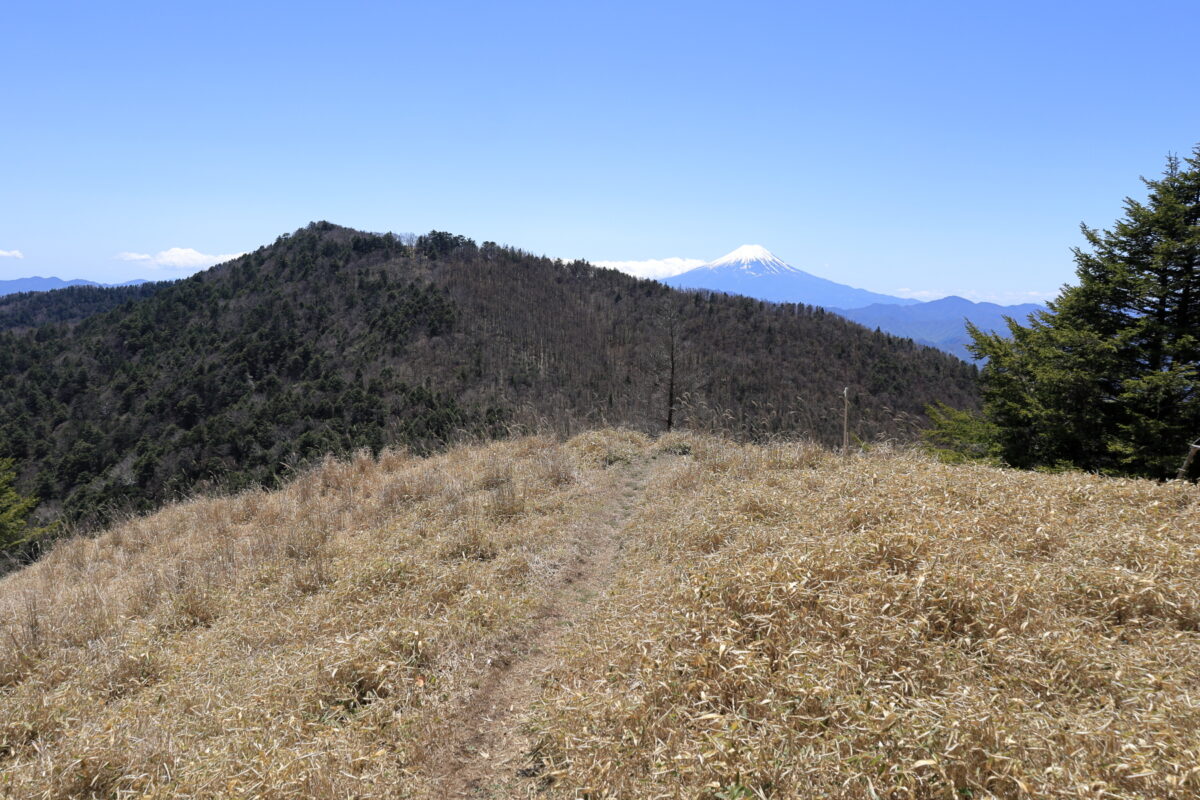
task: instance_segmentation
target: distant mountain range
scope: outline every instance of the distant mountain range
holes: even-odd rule
[[[81,279],[63,280],[56,277],[44,277],[34,276],[7,280],[0,280],[0,296],[17,293],[36,291],[46,291],[77,286],[94,286],[98,287],[131,286],[146,283],[145,279],[138,279],[116,284],[104,284]]]
[[[1044,310],[1046,306],[1035,304],[1004,306],[987,302],[973,302],[958,296],[950,296],[945,298],[903,307],[884,304],[876,304],[856,309],[829,309],[853,321],[891,333],[911,338],[917,342],[930,345],[969,361],[974,358],[965,346],[971,341],[965,330],[964,320],[968,320],[981,330],[1007,333],[1006,316],[1024,324],[1031,313]]]
[[[876,293],[842,284],[805,272],[786,263],[760,245],[743,245],[725,256],[663,281],[669,286],[682,289],[701,289],[741,295],[768,301],[798,303],[823,307],[860,324],[935,347],[969,361],[973,358],[965,346],[971,341],[964,322],[969,321],[984,331],[1006,331],[1005,316],[1023,323],[1031,313],[1046,309],[1037,304],[1006,306],[986,302],[978,303],[954,296],[926,302]]]

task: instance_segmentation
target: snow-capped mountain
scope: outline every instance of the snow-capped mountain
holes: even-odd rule
[[[990,303],[975,303],[959,297],[949,297],[927,302],[880,294],[838,283],[813,275],[788,264],[760,245],[743,245],[725,256],[663,281],[670,286],[682,289],[705,289],[777,302],[795,302],[824,307],[860,324],[933,346],[969,361],[973,359],[965,345],[970,341],[964,322],[969,320],[983,330],[1004,332],[1006,315],[1024,324],[1030,314],[1045,307],[1038,305],[1001,306]]]
[[[793,302],[813,305],[852,308],[875,304],[909,305],[918,301],[880,294],[838,283],[813,275],[788,264],[760,245],[743,245],[725,256],[663,281],[670,286],[682,289],[704,289],[742,295],[775,302]]]
[[[726,268],[736,268],[745,274],[754,276],[783,274],[788,273],[800,273],[801,271],[787,264],[760,245],[743,245],[724,256],[700,267],[704,269],[715,270]]]

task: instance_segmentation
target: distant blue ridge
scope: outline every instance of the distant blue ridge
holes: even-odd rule
[[[117,284],[103,284],[87,280],[75,279],[65,281],[56,277],[41,277],[36,276],[7,280],[0,280],[0,296],[17,293],[36,291],[47,291],[74,286],[86,286],[109,287],[138,285],[148,282],[144,279],[137,279]]]
[[[974,302],[955,296],[902,307],[892,305],[874,304],[861,308],[831,308],[827,309],[855,322],[941,349],[967,361],[974,360],[966,346],[972,339],[966,332],[965,319],[983,331],[1007,334],[1006,316],[1022,324],[1027,324],[1029,315],[1046,309],[1045,305],[1025,304],[1007,306],[986,302]]]

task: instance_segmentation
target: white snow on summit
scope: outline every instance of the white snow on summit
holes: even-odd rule
[[[881,294],[838,283],[806,272],[788,264],[760,245],[745,245],[716,260],[677,275],[663,279],[664,284],[675,288],[714,291],[751,297],[772,302],[799,303],[830,308],[856,309],[876,303],[908,305],[916,301]]]
[[[780,274],[801,271],[791,266],[775,256],[767,249],[759,245],[752,245],[748,244],[740,247],[720,258],[704,265],[703,268],[712,269],[734,268],[751,275],[761,275]]]

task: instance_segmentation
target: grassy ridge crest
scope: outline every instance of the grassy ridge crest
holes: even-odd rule
[[[810,443],[738,444],[718,437],[603,430],[560,441],[539,436],[458,448],[423,459],[396,450],[326,461],[279,490],[189,501],[59,546],[43,560],[0,581],[0,738],[0,794],[16,797],[443,797],[447,763],[488,777],[470,785],[478,796],[617,797],[1194,797],[1200,789],[1200,704],[1200,527],[1196,486],[939,464],[915,453],[884,448],[845,459]],[[512,729],[528,737],[520,763],[488,764],[490,753],[445,744],[470,742],[472,700],[540,646],[549,666],[528,707],[513,710]],[[615,519],[613,572],[599,595],[576,604],[573,617],[546,622],[547,599],[570,590],[600,518]]]

